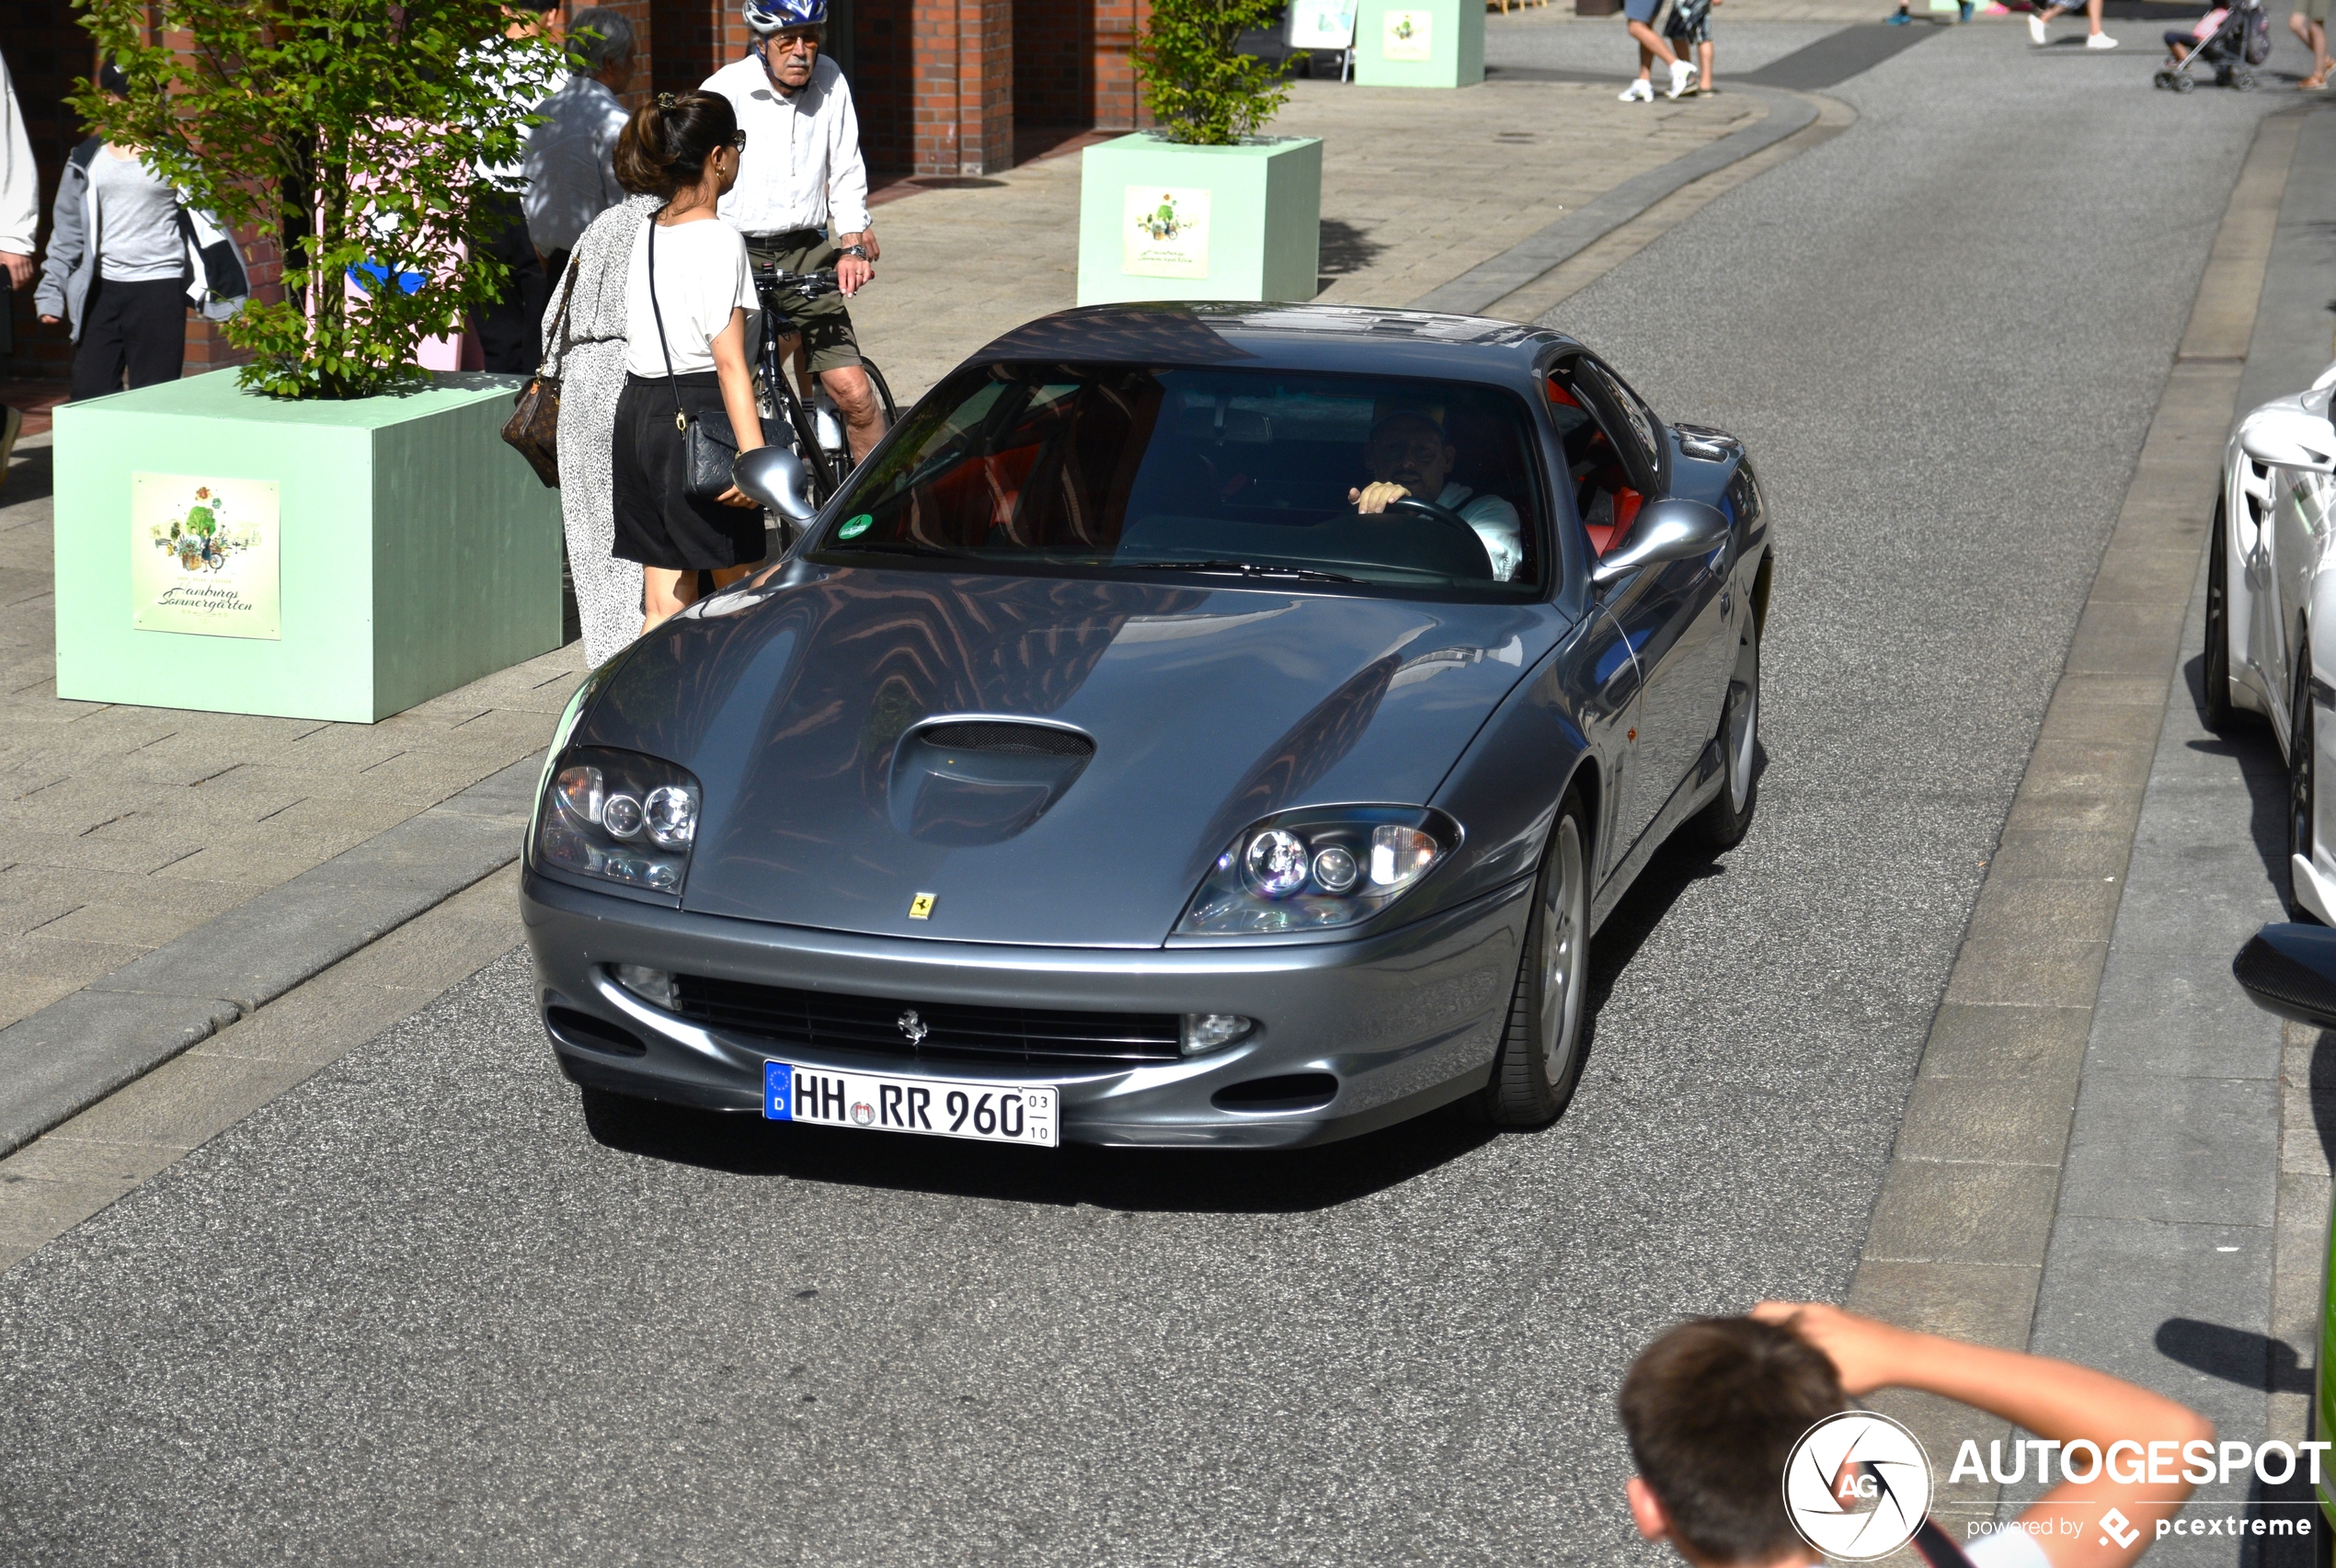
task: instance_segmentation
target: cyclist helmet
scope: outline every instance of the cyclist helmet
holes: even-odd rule
[[[828,20],[828,0],[744,0],[740,13],[748,27],[759,37],[769,37],[785,29],[825,24]]]

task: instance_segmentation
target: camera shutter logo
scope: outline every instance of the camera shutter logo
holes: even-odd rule
[[[1927,1453],[1911,1432],[1888,1417],[1861,1410],[1833,1415],[1811,1427],[1796,1443],[1784,1469],[1783,1498],[1790,1519],[1805,1544],[1826,1556],[1847,1562],[1871,1562],[1894,1552],[1914,1536],[1927,1514],[1933,1486]]]

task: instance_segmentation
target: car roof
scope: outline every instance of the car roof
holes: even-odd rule
[[[1522,384],[1552,348],[1580,348],[1575,340],[1548,329],[1486,318],[1411,310],[1341,305],[1225,303],[1125,303],[1082,307],[1040,317],[1005,333],[968,358],[968,364],[1073,361],[1409,374]]]

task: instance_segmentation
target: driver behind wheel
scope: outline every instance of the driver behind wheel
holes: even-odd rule
[[[1362,514],[1384,513],[1391,503],[1407,497],[1429,501],[1459,516],[1478,536],[1490,558],[1494,580],[1511,581],[1522,560],[1522,531],[1518,511],[1508,501],[1493,495],[1477,496],[1468,486],[1447,481],[1460,453],[1447,439],[1440,422],[1426,411],[1407,410],[1390,414],[1373,426],[1364,449],[1371,482],[1349,492],[1348,498]]]

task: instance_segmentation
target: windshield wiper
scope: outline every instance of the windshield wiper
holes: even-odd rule
[[[964,553],[910,540],[875,540],[831,543],[819,546],[821,553],[842,552],[889,553],[923,556],[965,559],[975,558]]]
[[[1158,560],[1110,563],[1114,566],[1132,569],[1178,570],[1202,574],[1231,574],[1245,577],[1274,578],[1343,583],[1358,583],[1362,579],[1311,567],[1265,565],[1227,559],[1205,559],[1197,561]]]

